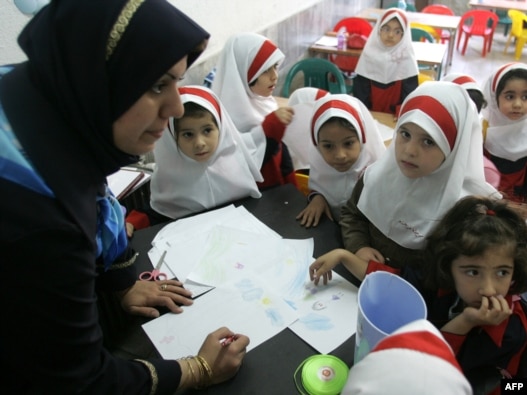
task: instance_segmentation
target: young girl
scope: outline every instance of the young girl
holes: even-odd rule
[[[383,156],[366,169],[364,176],[357,182],[350,199],[342,209],[340,222],[345,248],[367,261],[371,259],[398,267],[405,265],[420,265],[422,261],[421,253],[427,235],[437,222],[461,197],[472,194],[500,197],[496,190],[485,181],[483,170],[482,138],[476,110],[464,87],[448,82],[429,82],[419,86],[403,103],[399,119],[396,125],[393,141]]]
[[[179,119],[171,118],[168,127],[155,148],[156,167],[152,176],[150,204],[154,212],[149,214],[151,218],[145,219],[146,213],[133,212],[126,219],[137,229],[156,222],[160,219],[174,219],[209,209],[225,203],[249,196],[256,198],[262,196],[255,182],[263,180],[257,166],[246,147],[228,114],[214,93],[207,88],[199,86],[186,86],[179,89],[185,110],[184,116]]]
[[[316,226],[324,212],[331,220],[340,218],[340,210],[349,198],[358,179],[363,173],[366,167],[378,159],[385,150],[383,140],[371,115],[364,105],[357,99],[347,95],[339,94],[337,95],[328,95],[316,101],[314,107],[311,118],[311,135],[309,188],[311,192],[308,198],[309,204],[297,217],[302,225],[307,227]]]
[[[483,126],[485,139],[484,143],[485,153],[490,160],[495,164],[501,175],[499,190],[503,192],[508,199],[518,202],[525,202],[527,195],[527,185],[526,180],[527,170],[527,104],[527,64],[519,63],[510,63],[501,67],[490,76],[485,86],[484,91],[488,105],[482,112],[484,120]]]
[[[422,292],[427,304],[428,319],[438,327],[453,350],[465,374],[474,387],[482,385],[488,386],[494,380],[492,387],[498,385],[500,377],[527,377],[523,368],[527,358],[524,354],[527,344],[527,326],[526,307],[519,295],[527,290],[527,227],[524,220],[503,202],[476,196],[468,196],[462,199],[449,210],[428,237],[424,265],[421,271],[408,268],[398,270],[374,261],[367,262],[346,250],[334,250],[317,259],[310,267],[310,275],[316,285],[322,277],[325,284],[331,277],[331,270],[340,262],[361,281],[368,273],[378,270],[384,270],[402,275]]]
[[[226,43],[222,51],[217,66],[216,74],[212,84],[212,89],[218,96],[229,113],[235,125],[241,133],[249,133],[253,142],[247,147],[256,153],[264,180],[259,185],[260,189],[287,183],[296,183],[292,161],[288,149],[282,141],[286,126],[293,120],[293,110],[289,107],[279,107],[272,95],[278,80],[278,64],[284,59],[284,55],[269,39],[254,33],[241,33],[231,37]]]
[[[419,71],[412,44],[410,29],[405,11],[395,8],[391,8],[386,10],[375,26],[366,43],[358,62],[356,70],[357,74],[353,81],[353,95],[363,102],[369,110],[398,114],[400,105],[404,100],[418,85],[418,77]]]
[[[471,76],[461,73],[450,73],[442,78],[442,81],[449,81],[460,85],[466,89],[470,97],[476,106],[478,113],[487,105],[483,92],[477,83]],[[492,161],[485,156],[483,158],[485,180],[495,188],[499,187],[501,175]]]

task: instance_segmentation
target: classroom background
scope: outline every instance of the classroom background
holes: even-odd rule
[[[280,70],[280,80],[276,90],[277,94],[282,91],[282,84],[290,67],[300,59],[308,56],[308,47],[312,44],[325,32],[331,29],[342,17],[356,15],[361,10],[369,7],[386,8],[391,0],[251,0],[250,2],[241,0],[202,0],[198,1],[176,0],[168,0],[191,17],[212,35],[208,48],[188,72],[183,84],[201,84],[208,73],[214,66],[225,41],[232,34],[244,31],[258,32],[274,41],[286,56]],[[16,63],[24,60],[25,56],[17,45],[17,36],[31,17],[19,13],[12,0],[0,0],[0,64]],[[436,3],[448,5],[459,15],[468,10],[467,0],[407,0],[419,9],[429,4]],[[455,58],[452,67],[452,71],[466,72],[471,71],[455,69],[461,63],[455,60],[461,56],[454,51]],[[481,66],[481,57],[475,48],[474,59],[480,62],[472,67],[477,71]],[[497,46],[491,53],[503,52],[503,46]],[[473,46],[479,48],[477,40],[471,40],[469,47]],[[495,68],[489,65],[489,72]],[[473,76],[481,83],[477,75]],[[468,49],[466,57],[470,56]],[[511,52],[510,59],[514,58]]]

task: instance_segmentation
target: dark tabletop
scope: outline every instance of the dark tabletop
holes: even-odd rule
[[[304,359],[318,352],[287,328],[247,353],[240,371],[232,380],[212,387],[206,390],[189,391],[185,393],[244,395],[255,394],[298,394],[293,378],[294,372]],[[317,227],[308,229],[301,227],[295,218],[306,205],[306,198],[293,185],[289,184],[265,191],[260,199],[246,199],[236,203],[236,206],[242,205],[261,221],[285,238],[290,239],[314,238],[314,256],[317,257],[335,248],[342,247],[340,230],[337,224],[324,217]],[[164,224],[137,231],[131,241],[133,248],[140,253],[136,262],[139,271],[150,269],[152,265],[147,254],[151,247],[151,241]],[[330,354],[340,357],[348,366],[352,366],[354,350],[354,335]],[[337,272],[357,285],[357,282],[348,271],[341,267],[336,267]],[[356,328],[350,328],[350,333],[354,333]]]

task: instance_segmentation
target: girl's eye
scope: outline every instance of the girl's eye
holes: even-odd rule
[[[434,140],[429,139],[425,139],[424,141],[424,145],[427,146],[432,147],[430,146],[434,146],[436,145]]]
[[[498,276],[501,277],[508,277],[510,273],[509,270],[503,269],[504,270],[499,270],[498,272]]]
[[[405,130],[400,130],[399,133],[402,137],[406,138],[410,138],[411,137],[410,133],[409,133]]]
[[[192,137],[193,136],[192,132],[182,132],[180,135],[184,138],[188,139]]]
[[[330,150],[332,147],[332,145],[330,144],[322,144],[322,148],[326,150]]]
[[[476,276],[478,273],[479,272],[475,269],[468,269],[470,270],[466,270],[465,273],[466,274],[469,276]]]

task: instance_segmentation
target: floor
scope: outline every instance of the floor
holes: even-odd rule
[[[480,37],[471,37],[468,42],[466,52],[464,56],[454,47],[453,59],[452,64],[447,70],[447,73],[454,72],[464,73],[473,77],[480,85],[483,88],[487,79],[498,67],[509,62],[514,62],[514,42],[510,43],[507,54],[504,54],[505,45],[508,37],[503,35],[503,26],[498,26],[498,30],[495,33],[490,52],[484,58],[481,56],[483,44],[483,39]],[[523,54],[519,61],[523,62],[527,62],[527,45],[524,49]],[[459,48],[462,49],[462,41]]]

